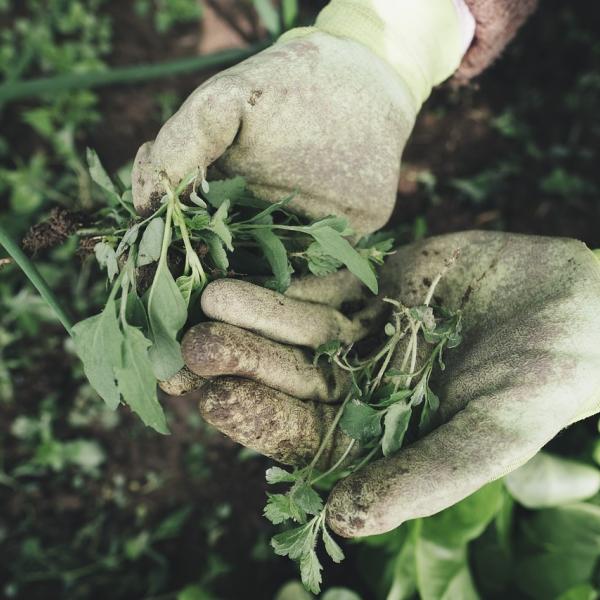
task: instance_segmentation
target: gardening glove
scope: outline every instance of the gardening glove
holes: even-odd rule
[[[311,350],[334,338],[349,343],[381,330],[386,317],[382,296],[398,299],[406,306],[421,305],[432,281],[457,249],[461,254],[435,288],[434,303],[463,313],[463,342],[445,353],[446,370],[433,374],[430,385],[440,398],[439,419],[442,424],[423,438],[391,456],[380,459],[338,483],[329,496],[327,512],[328,525],[342,536],[365,536],[389,531],[407,520],[435,514],[523,464],[563,428],[600,410],[600,262],[585,245],[574,240],[477,231],[440,236],[408,245],[389,258],[380,274],[382,293],[351,313],[366,297],[356,278],[342,271],[325,278],[312,277],[295,281],[285,296],[242,281],[223,279],[209,284],[202,298],[203,311],[217,322],[200,324],[186,333],[182,344],[185,363],[196,376],[212,378],[199,392],[202,417],[236,441],[286,464],[303,465],[311,461],[338,408],[334,405],[348,390],[347,374],[325,363],[313,367]],[[339,431],[326,452],[331,463],[348,444],[348,439]]]
[[[433,87],[455,72],[472,36],[475,23],[468,12],[457,10],[464,0],[382,0],[375,5],[371,0],[334,0],[320,14],[314,27],[294,29],[284,35],[270,48],[206,81],[188,97],[177,113],[165,123],[154,142],[145,143],[136,154],[132,177],[133,199],[138,212],[145,215],[157,207],[165,191],[163,183],[166,177],[174,187],[195,172],[198,185],[213,162],[222,175],[243,175],[249,190],[262,199],[275,202],[293,194],[289,209],[312,219],[334,214],[346,216],[358,234],[378,230],[388,219],[395,203],[401,156],[419,109]]]

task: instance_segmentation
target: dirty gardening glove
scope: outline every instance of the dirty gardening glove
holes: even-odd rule
[[[594,254],[578,241],[488,232],[467,232],[436,237],[406,246],[389,258],[381,273],[382,295],[398,299],[406,306],[422,305],[428,286],[457,248],[461,255],[435,288],[435,303],[463,312],[463,343],[445,354],[446,371],[435,371],[430,385],[440,398],[439,417],[444,424],[393,456],[380,459],[338,483],[329,496],[327,518],[332,529],[344,536],[361,536],[386,532],[407,520],[436,513],[523,464],[564,427],[599,410],[600,387],[600,264]],[[373,297],[358,313],[344,316],[339,308],[358,304],[362,293],[356,279],[343,271],[326,278],[310,278],[294,282],[286,296],[237,280],[218,280],[208,286],[201,301],[205,313],[217,321],[194,326],[183,339],[183,354],[188,367],[202,377],[214,377],[200,392],[200,409],[205,419],[240,443],[287,464],[305,465],[313,456],[338,407],[330,404],[339,401],[349,386],[345,374],[326,364],[312,366],[312,349],[333,338],[349,343],[382,328],[381,317],[387,304]],[[340,432],[326,454],[330,463],[349,442]]]
[[[458,66],[472,34],[466,17],[454,7],[464,0],[430,0],[425,4],[407,0],[382,0],[376,11],[371,0],[335,0],[323,10],[314,27],[291,30],[265,51],[213,77],[194,91],[170,120],[161,129],[155,141],[144,144],[136,156],[132,181],[134,202],[139,213],[146,214],[156,207],[165,191],[160,180],[166,176],[174,186],[191,173],[198,172],[198,185],[213,162],[224,176],[243,175],[251,191],[267,201],[278,201],[291,194],[296,194],[288,208],[313,219],[333,214],[346,216],[358,233],[368,233],[381,227],[390,216],[395,200],[402,152],[420,107],[434,85],[449,77]]]

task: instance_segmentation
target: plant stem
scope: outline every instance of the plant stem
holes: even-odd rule
[[[335,464],[326,471],[318,476],[309,483],[313,485],[318,481],[330,474],[336,471],[339,466],[343,463],[352,449],[356,441],[353,439],[348,446],[342,455]]]
[[[60,305],[58,300],[31,260],[25,255],[19,246],[11,237],[0,223],[0,243],[21,269],[43,298],[52,309],[59,320],[69,335],[72,335],[72,323]]]
[[[243,49],[229,49],[202,56],[195,56],[157,64],[139,65],[108,69],[104,71],[79,74],[72,73],[53,77],[7,83],[0,85],[0,104],[6,103],[27,97],[38,96],[44,94],[54,94],[68,90],[85,89],[118,84],[128,84],[211,68],[221,68],[248,58],[266,47],[270,43],[265,41],[253,45]]]

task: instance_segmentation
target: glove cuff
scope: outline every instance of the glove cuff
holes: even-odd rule
[[[460,64],[464,51],[462,25],[453,0],[349,0],[333,0],[319,14],[314,27],[295,29],[282,36],[283,40],[303,36],[315,31],[320,31],[339,37],[349,38],[364,45],[390,65],[400,76],[411,92],[417,110],[428,97],[432,88],[452,75]]]

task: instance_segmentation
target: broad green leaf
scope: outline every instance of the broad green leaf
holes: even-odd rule
[[[110,299],[101,313],[77,323],[73,328],[73,341],[78,355],[83,363],[85,373],[92,386],[113,411],[118,406],[120,399],[119,391],[115,379],[114,369],[122,366],[121,344],[122,340],[122,335],[116,315],[116,308],[114,300]]]
[[[358,594],[351,590],[346,588],[334,587],[335,588],[330,588],[321,596],[320,600],[362,600]]]
[[[552,552],[563,552],[582,557],[588,556],[593,557],[600,557],[600,506],[588,503],[577,503],[570,505],[536,511],[531,519],[527,521],[526,528],[528,538],[538,546]]]
[[[165,225],[164,220],[160,217],[155,217],[147,225],[140,242],[138,251],[137,262],[138,267],[146,265],[159,260],[160,257]]]
[[[244,196],[246,188],[246,183],[243,177],[238,176],[230,179],[210,181],[209,190],[204,193],[209,203],[214,207],[218,209],[226,200],[235,205],[237,200]]]
[[[385,600],[408,600],[414,596],[416,589],[417,580],[416,565],[416,544],[420,528],[413,523],[409,531],[400,550],[396,555],[393,567],[392,582]]]
[[[267,469],[266,474],[266,481],[270,484],[274,484],[284,482],[292,482],[296,480],[295,474],[276,466]]]
[[[350,437],[357,440],[362,443],[368,442],[380,435],[381,431],[381,424],[382,412],[378,411],[356,399],[352,399],[345,407],[339,424],[342,430]]]
[[[468,564],[466,546],[455,546],[441,545],[421,537],[416,543],[416,566],[419,595],[422,600],[479,600],[479,596],[475,588]]]
[[[123,344],[123,366],[115,368],[119,389],[123,397],[124,402],[139,416],[146,425],[152,427],[158,432],[164,434],[169,434],[163,410],[157,399],[156,382],[151,364],[147,354],[151,343],[139,330],[127,324],[124,329]]]
[[[536,600],[545,600],[557,598],[575,586],[588,583],[592,577],[597,560],[597,556],[593,557],[583,557],[572,554],[567,550],[560,553],[542,553],[533,555],[528,554],[520,558],[516,563],[516,569],[515,578],[518,586],[527,596]]]
[[[299,482],[291,489],[291,499],[305,512],[312,515],[318,514],[323,508],[323,503],[321,498],[317,492],[306,482]]]
[[[505,483],[512,496],[521,504],[529,508],[545,508],[584,500],[597,494],[600,489],[600,470],[593,466],[549,454],[545,452],[540,452],[523,466],[506,476]]]
[[[444,545],[460,546],[479,536],[484,530],[501,508],[503,497],[501,481],[495,481],[485,486],[467,498],[445,510],[424,520],[422,528],[422,536],[427,539]]]
[[[401,448],[410,420],[412,411],[411,408],[402,402],[398,402],[387,409],[384,420],[384,434],[382,440],[382,450],[385,457],[395,453]]]
[[[225,200],[219,207],[212,217],[209,226],[212,231],[223,241],[227,249],[231,252],[233,252],[232,235],[227,224],[226,223],[227,215],[230,204],[229,200]]]
[[[315,594],[320,592],[320,587],[322,580],[321,573],[322,567],[315,551],[311,549],[311,550],[302,555],[300,561],[300,568],[301,578],[304,585],[308,590]]]
[[[583,584],[571,588],[565,592],[560,595],[556,600],[598,600],[598,590],[589,584]]]
[[[366,259],[359,254],[341,234],[334,229],[328,226],[323,226],[308,231],[313,238],[320,244],[325,252],[342,263],[357,277],[376,295],[378,291],[378,285],[376,276],[369,263]]]
[[[94,251],[96,259],[100,266],[106,268],[109,281],[112,281],[119,271],[118,263],[116,254],[112,246],[104,242],[99,242],[94,247]]]
[[[168,379],[183,367],[184,363],[179,342],[177,340],[177,335],[187,319],[187,307],[184,299],[167,266],[159,264],[151,287],[148,295],[147,308],[152,345],[149,351],[149,356],[156,378],[160,380]]]
[[[280,293],[284,293],[288,288],[291,282],[291,274],[293,270],[288,260],[286,249],[279,237],[271,229],[257,229],[250,232],[257,242],[270,266],[274,276],[274,281],[271,287]]]
[[[344,560],[345,556],[341,548],[333,538],[327,529],[326,525],[323,525],[322,532],[322,536],[326,552],[335,563],[339,563]]]
[[[142,330],[142,332],[147,333],[149,329],[149,322],[143,302],[137,294],[135,290],[133,290],[128,293],[126,308],[126,322]]]

